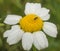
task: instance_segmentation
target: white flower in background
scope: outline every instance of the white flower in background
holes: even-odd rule
[[[42,8],[40,3],[26,3],[25,9],[24,13],[27,15],[23,17],[16,15],[7,15],[6,20],[5,18],[4,23],[11,25],[12,25],[11,29],[6,31],[5,33],[4,31],[4,37],[7,37],[7,43],[10,45],[18,43],[22,38],[22,45],[25,51],[26,50],[30,50],[32,46],[33,43],[34,45],[38,50],[48,47],[48,41],[46,37],[45,33],[50,36],[52,37],[56,37],[57,35],[57,29],[56,25],[50,22],[46,22],[48,19],[49,21],[50,16],[49,11],[50,10],[43,7]],[[15,24],[19,23],[18,24],[18,25]]]

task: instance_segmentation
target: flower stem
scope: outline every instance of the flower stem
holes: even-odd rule
[[[33,51],[37,51],[35,47],[33,45]]]

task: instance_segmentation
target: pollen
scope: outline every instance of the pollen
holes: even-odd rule
[[[38,31],[42,29],[43,23],[42,19],[38,16],[33,14],[28,14],[30,15],[27,15],[20,20],[19,23],[21,28],[26,32],[33,32]]]

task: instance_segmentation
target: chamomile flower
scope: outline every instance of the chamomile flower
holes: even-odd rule
[[[48,47],[48,41],[46,36],[45,33],[50,36],[52,37],[56,37],[57,35],[57,29],[56,25],[50,22],[48,22],[46,21],[50,19],[50,15],[49,12],[50,10],[46,8],[40,6],[42,5],[39,3],[26,3],[25,9],[24,14],[25,12],[25,16],[24,17],[16,15],[7,15],[6,20],[5,18],[4,23],[11,25],[12,25],[11,29],[4,32],[4,37],[7,37],[7,42],[10,46],[11,45],[18,43],[21,39],[22,41],[22,46],[24,50],[30,50],[32,46],[32,43],[38,50]]]

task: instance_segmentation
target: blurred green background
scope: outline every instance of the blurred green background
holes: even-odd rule
[[[56,24],[58,29],[58,33],[57,38],[54,38],[47,36],[49,43],[49,47],[45,49],[39,50],[42,51],[60,51],[60,0],[0,0],[0,51],[24,51],[20,42],[14,45],[10,46],[6,43],[6,39],[3,38],[3,34],[5,30],[6,32],[6,30],[10,29],[10,26],[3,23],[4,20],[8,13],[9,14],[14,14],[24,16],[24,11],[26,2],[40,3],[42,4],[42,6],[47,8],[51,10],[50,11],[51,17],[49,21],[55,23]],[[32,51],[38,51],[35,47],[34,49],[34,45],[31,50]]]

